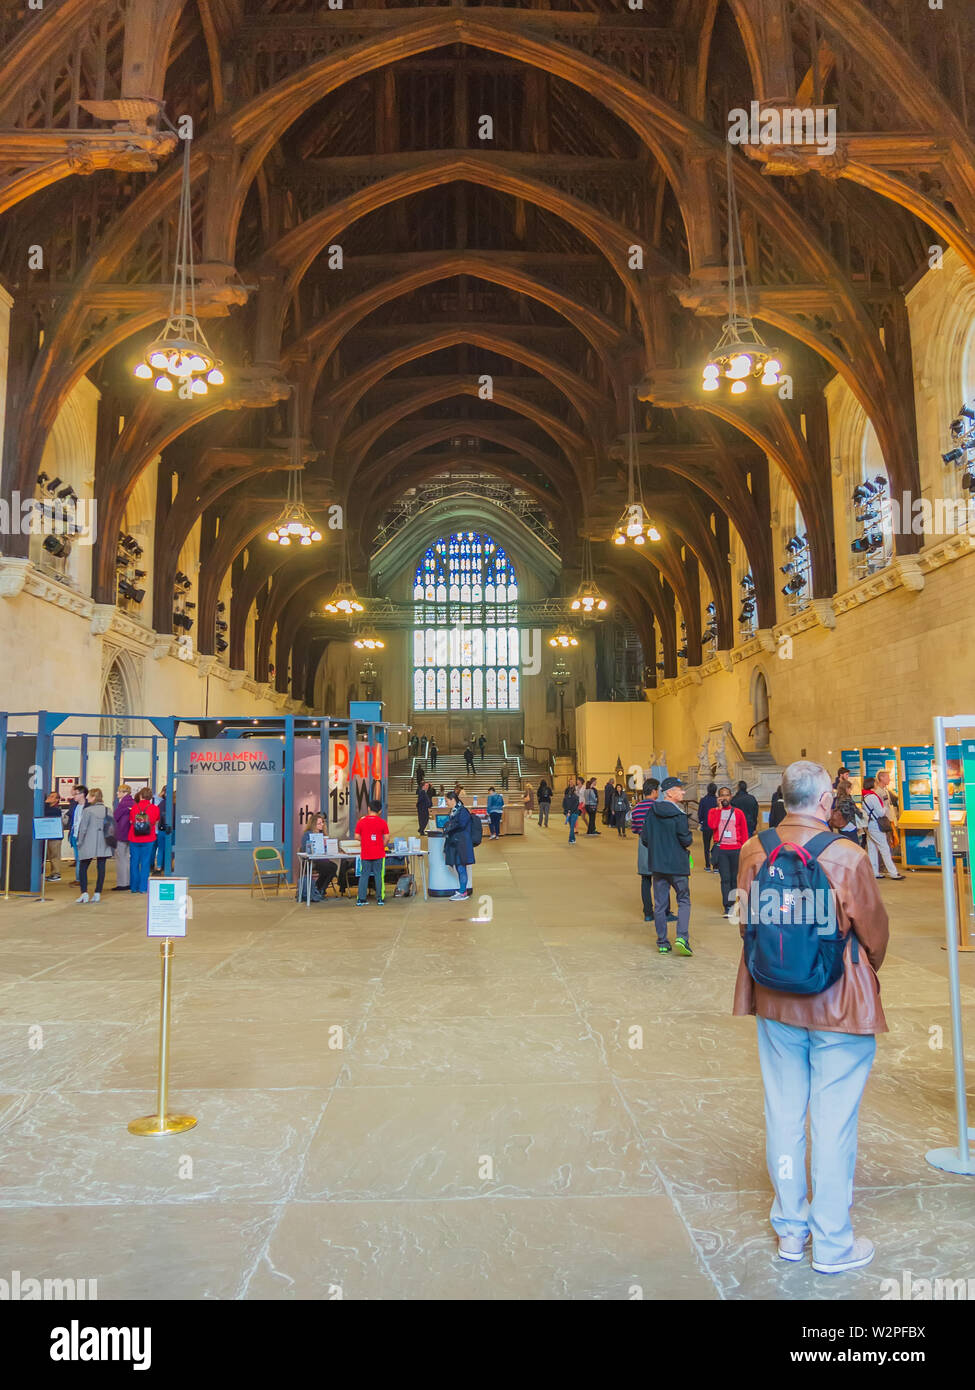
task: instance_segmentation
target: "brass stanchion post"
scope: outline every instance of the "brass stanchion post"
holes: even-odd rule
[[[170,938],[165,938],[160,943],[161,973],[160,1030],[157,1099],[157,1111],[154,1115],[144,1116],[129,1123],[128,1129],[130,1133],[138,1135],[156,1135],[183,1132],[195,1126],[197,1122],[196,1118],[188,1115],[172,1115],[168,1113],[168,1090],[169,1048],[171,1013],[171,964],[174,952],[174,941]]]

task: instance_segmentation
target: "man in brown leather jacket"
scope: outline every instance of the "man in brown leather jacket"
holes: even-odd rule
[[[783,1260],[800,1261],[811,1233],[813,1269],[834,1274],[869,1264],[875,1252],[871,1241],[854,1238],[850,1215],[857,1144],[858,1109],[876,1050],[876,1034],[887,1031],[877,975],[888,945],[888,920],[867,854],[844,836],[823,849],[818,860],[834,892],[837,926],[847,939],[842,977],[819,995],[790,994],[764,987],[751,979],[743,956],[738,970],[733,1014],[757,1016],[759,1055],[765,1094],[767,1166],[775,1193],[771,1216]],[[826,829],[833,797],[829,773],[815,762],[799,761],[786,768],[781,783],[787,815],[776,828],[782,841],[801,846]],[[749,889],[766,856],[758,837],[752,837],[741,850],[738,883],[742,919]],[[805,1160],[807,1111],[811,1120],[813,1201],[808,1202]],[[858,953],[848,935],[855,930]]]

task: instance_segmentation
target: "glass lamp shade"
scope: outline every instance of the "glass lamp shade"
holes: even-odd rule
[[[191,315],[168,320],[162,336],[146,348],[143,361],[134,368],[134,375],[141,380],[148,380],[157,374],[169,380],[169,387],[160,387],[157,379],[154,385],[161,390],[172,389],[174,383],[182,384],[189,383],[193,396],[207,394],[209,387],[223,384],[224,378],[217,361],[204,336],[197,319]]]

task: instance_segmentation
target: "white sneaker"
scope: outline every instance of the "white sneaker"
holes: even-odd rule
[[[859,1268],[867,1265],[873,1260],[875,1253],[875,1248],[872,1242],[865,1238],[858,1238],[854,1240],[852,1252],[848,1258],[836,1263],[823,1263],[813,1258],[812,1266],[815,1271],[826,1274],[838,1274]]]
[[[76,899],[76,903],[89,903],[89,896],[87,892],[85,892]]]
[[[778,1240],[778,1254],[781,1259],[792,1262],[800,1262],[803,1258],[804,1249],[811,1239],[810,1233],[807,1233],[804,1239],[796,1236],[781,1236]]]
[[[99,902],[101,899],[101,894],[97,892],[93,896],[93,902]]]
[[[453,895],[450,899],[450,901],[467,901],[467,894],[458,892]]]

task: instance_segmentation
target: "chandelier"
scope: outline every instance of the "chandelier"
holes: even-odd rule
[[[181,399],[187,400],[208,394],[209,386],[220,386],[224,381],[219,362],[209,345],[197,316],[191,212],[190,159],[191,139],[184,137],[184,153],[179,206],[174,276],[168,317],[162,334],[146,348],[143,360],[133,370],[139,380],[152,380],[156,390],[166,393],[176,390]]]
[[[703,369],[702,387],[706,391],[717,391],[725,380],[730,383],[730,394],[744,394],[752,377],[765,386],[778,386],[781,363],[760,336],[751,317],[745,263],[735,189],[731,144],[727,143],[726,150],[728,197],[728,278],[729,312],[720,338]],[[737,283],[739,272],[741,279],[743,312],[739,312]]]
[[[636,452],[635,414],[632,392],[629,401],[629,429],[627,453],[628,478],[627,504],[612,536],[613,542],[620,547],[629,541],[638,546],[644,545],[647,540],[657,541],[661,539],[660,532],[651,520],[644,504]]]
[[[556,631],[548,640],[548,644],[553,648],[563,649],[574,648],[579,645],[579,640],[567,626],[561,625]]]
[[[322,540],[322,535],[304,504],[301,476],[304,465],[299,427],[298,388],[294,385],[292,404],[293,417],[292,422],[291,452],[286,501],[282,513],[267,534],[267,541],[288,547],[294,542],[307,547]]]
[[[597,612],[602,613],[608,609],[608,602],[600,593],[596,584],[593,567],[590,539],[588,535],[584,537],[583,552],[582,581],[570,604],[571,611],[580,612],[587,617]]]
[[[386,644],[380,637],[371,634],[361,633],[354,639],[353,645],[358,649],[371,650],[383,650]]]
[[[352,582],[347,539],[343,537],[339,579],[331,598],[323,605],[326,613],[350,617],[354,614],[364,612],[364,606],[358,597]]]

